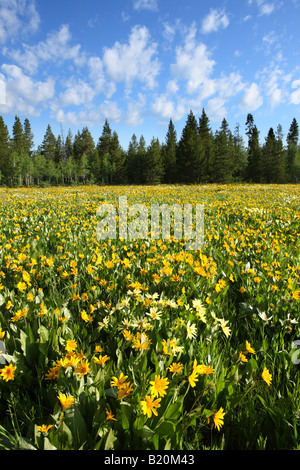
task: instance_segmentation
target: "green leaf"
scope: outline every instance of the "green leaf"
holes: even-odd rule
[[[163,421],[160,425],[155,428],[155,433],[162,437],[165,436],[170,436],[174,435],[175,431],[175,427],[173,422],[167,421]]]
[[[107,450],[114,449],[114,443],[117,439],[117,438],[114,434],[114,432],[112,428],[111,428],[108,434],[105,444],[104,450]]]
[[[87,430],[85,422],[78,408],[76,407],[71,407],[66,410],[64,418],[64,421],[70,430],[72,434],[74,442],[78,445],[86,441],[88,436],[87,435]]]
[[[167,421],[170,417],[171,418],[174,420],[176,420],[180,415],[182,411],[183,399],[184,398],[183,396],[179,396],[176,401],[176,402],[172,404],[169,406],[168,407],[165,414],[165,418]]]

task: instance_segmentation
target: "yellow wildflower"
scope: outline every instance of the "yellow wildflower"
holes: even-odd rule
[[[73,405],[75,401],[75,398],[73,396],[69,395],[68,396],[62,393],[61,393],[57,396],[63,408],[68,408],[68,407]]]
[[[162,405],[160,405],[161,398],[154,400],[154,397],[150,396],[146,396],[145,400],[142,400],[141,402],[143,414],[148,416],[148,418],[151,418],[152,414],[152,413],[157,416],[158,414],[156,410],[158,408]]]
[[[269,371],[265,366],[264,369],[261,375],[262,378],[267,384],[269,386],[271,385],[272,377],[272,376]]]
[[[224,415],[226,414],[223,409],[222,406],[214,415],[213,417],[214,425],[218,430],[219,431],[221,430],[219,429],[223,426],[224,422]]]
[[[14,380],[14,371],[15,371],[17,367],[12,365],[13,364],[9,364],[9,365],[4,367],[0,372],[1,377],[2,375],[3,380],[7,382],[11,380]]]
[[[167,378],[160,378],[162,377],[156,375],[154,381],[150,381],[151,387],[151,395],[155,396],[153,397],[159,396],[164,397],[162,396],[166,395],[166,389],[168,388],[169,382]]]

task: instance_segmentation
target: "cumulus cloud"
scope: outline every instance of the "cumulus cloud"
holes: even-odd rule
[[[211,121],[214,122],[219,122],[224,118],[226,117],[227,113],[225,106],[224,106],[226,102],[224,98],[218,96],[209,100],[207,104],[207,113],[209,116]]]
[[[296,90],[292,92],[290,96],[290,102],[297,105],[300,104],[300,80],[294,80],[291,85],[293,90],[294,89]]]
[[[49,102],[54,97],[55,91],[55,83],[54,79],[50,77],[45,81],[34,80],[23,72],[21,68],[15,65],[2,64],[1,69],[6,79],[6,99],[5,104],[1,106],[2,112],[13,113],[19,112],[21,113],[25,112],[34,115],[38,115],[42,106]]]
[[[85,55],[81,50],[80,44],[74,45],[71,44],[72,37],[68,25],[62,25],[58,31],[54,31],[48,34],[47,39],[39,42],[35,45],[31,45],[23,44],[23,51],[17,50],[13,50],[7,53],[17,64],[21,65],[24,69],[33,74],[36,73],[39,67],[40,63],[49,61],[52,62],[62,62],[68,60],[72,61],[79,66],[85,62]]]
[[[139,81],[152,90],[156,84],[156,78],[160,69],[160,65],[158,59],[154,57],[157,52],[157,44],[151,41],[150,35],[148,29],[144,26],[134,26],[131,31],[128,43],[123,44],[116,42],[112,48],[105,48],[103,56],[103,63],[106,72],[112,81],[117,82],[124,82],[127,89],[130,89],[135,81]]]
[[[171,71],[176,78],[187,80],[187,92],[190,94],[194,93],[197,89],[207,81],[213,70],[215,62],[211,57],[211,55],[204,43],[196,43],[196,28],[193,24],[185,38],[184,46],[176,46],[176,62],[171,65]]]
[[[0,9],[0,44],[4,44],[9,40],[17,38],[20,33],[24,36],[26,34],[35,32],[38,28],[40,23],[40,17],[37,11],[33,0],[1,0]]]
[[[249,112],[254,111],[260,107],[263,103],[263,99],[261,95],[259,87],[256,83],[252,83],[251,85],[246,88],[242,98],[240,102],[240,110],[243,112]]]
[[[103,121],[106,119],[110,121],[117,122],[121,119],[122,113],[118,105],[115,101],[106,100],[100,105],[94,106],[90,109],[82,109],[78,111],[65,111],[64,109],[60,109],[56,111],[55,116],[56,121],[65,125],[74,126],[92,126],[96,123]]]
[[[228,27],[229,23],[229,19],[227,14],[226,14],[224,10],[218,9],[210,9],[210,10],[209,14],[205,17],[202,23],[202,30],[201,28],[202,33],[207,34],[207,33],[216,32],[220,29],[224,29]]]
[[[283,2],[280,0],[267,1],[265,0],[255,0],[255,4],[256,4],[258,8],[259,16],[268,15],[272,14],[275,11],[282,6]],[[253,0],[248,0],[248,4],[250,4],[254,3]]]
[[[162,94],[155,96],[152,103],[151,107],[151,111],[156,115],[164,119],[171,119],[175,121],[182,119],[186,115],[190,108],[189,105],[189,101],[185,97],[179,96],[171,98],[167,93],[162,93]]]
[[[135,0],[133,4],[133,8],[136,10],[144,10],[157,11],[158,9],[157,0]]]
[[[145,114],[146,96],[141,93],[138,94],[138,99],[136,100],[131,100],[128,102],[127,113],[125,120],[127,124],[135,127],[143,123],[144,122]]]
[[[59,94],[58,99],[60,105],[64,107],[69,106],[75,106],[86,105],[92,102],[96,93],[92,86],[83,80],[79,79],[72,78],[67,81],[65,90]]]

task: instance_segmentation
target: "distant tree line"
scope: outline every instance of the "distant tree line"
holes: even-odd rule
[[[283,136],[282,125],[278,125],[276,131],[271,127],[263,144],[260,144],[259,133],[252,114],[247,115],[245,130],[248,142],[244,143],[238,123],[232,133],[225,118],[222,121],[219,129],[213,132],[207,115],[204,109],[198,120],[190,110],[179,140],[172,119],[170,119],[165,139],[162,143],[154,136],[148,146],[142,134],[139,139],[133,134],[126,151],[121,147],[117,131],[112,131],[107,119],[104,124],[102,133],[96,143],[88,128],[84,127],[73,137],[70,129],[64,138],[63,131],[56,137],[48,124],[42,143],[34,151],[34,138],[29,120],[25,119],[23,123],[16,115],[11,136],[3,119],[0,115],[0,184],[10,186],[100,184],[114,185],[125,184],[185,184],[241,182],[264,183],[297,183],[300,179],[300,161],[299,130],[297,120],[293,119],[285,141]]]

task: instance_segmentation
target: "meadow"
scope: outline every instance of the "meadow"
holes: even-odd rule
[[[300,374],[299,281],[300,187],[296,185],[212,185],[196,186],[96,186],[0,189],[0,337],[2,348],[0,359],[0,449],[118,450],[300,449]],[[100,239],[97,235],[97,208],[106,202],[117,205],[119,196],[126,196],[129,203],[204,204],[204,244],[200,250],[186,250],[183,239]]]

